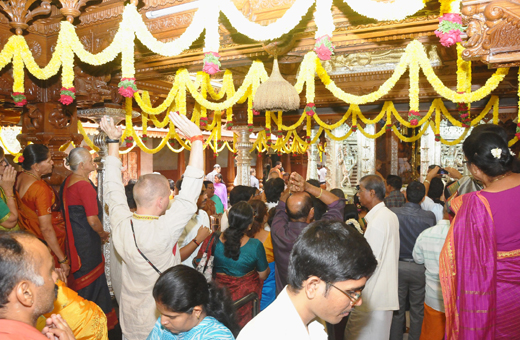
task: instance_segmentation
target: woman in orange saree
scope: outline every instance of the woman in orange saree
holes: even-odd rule
[[[23,156],[19,159],[23,170],[18,176],[15,185],[15,193],[18,205],[19,223],[21,229],[33,234],[45,243],[50,249],[55,259],[56,267],[60,267],[68,274],[70,268],[68,258],[65,252],[65,244],[66,234],[64,220],[59,208],[56,194],[53,188],[42,179],[42,176],[52,173],[53,165],[49,150],[46,146],[39,144],[31,144],[26,147],[23,152]]]
[[[451,201],[451,209],[456,213],[440,257],[440,276],[446,313],[446,340],[465,339],[520,339],[520,321],[518,310],[520,303],[520,210],[517,205],[520,200],[520,174],[512,173],[514,159],[505,141],[495,133],[482,133],[469,136],[463,146],[468,168],[475,179],[479,180],[485,185],[485,189],[460,196]]]

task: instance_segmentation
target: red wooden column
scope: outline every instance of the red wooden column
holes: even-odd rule
[[[185,150],[184,150],[178,153],[178,162],[179,178],[179,180],[184,173],[186,169],[185,152]]]
[[[226,147],[227,153],[228,151],[227,166],[227,184],[228,190],[229,192],[229,188],[233,188],[234,184],[234,180],[236,176],[234,160],[235,160],[235,156],[233,152],[229,151]]]

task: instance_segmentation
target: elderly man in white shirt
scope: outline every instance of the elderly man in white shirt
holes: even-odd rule
[[[362,178],[359,185],[359,190],[357,194],[362,205],[369,209],[369,213],[364,217],[367,222],[367,228],[365,236],[378,262],[378,267],[372,276],[367,282],[363,296],[364,304],[353,312],[348,321],[345,334],[345,339],[368,340],[389,340],[393,311],[399,309],[398,288],[398,270],[400,243],[399,228],[399,222],[396,214],[389,210],[383,202],[385,195],[385,183],[378,175],[369,175]]]
[[[112,266],[112,270],[120,271],[113,276],[121,281],[113,283],[119,287],[120,322],[124,338],[131,340],[142,340],[147,338],[159,315],[152,293],[153,287],[161,272],[181,262],[180,251],[177,242],[184,228],[197,209],[196,202],[200,194],[204,175],[203,170],[203,149],[202,134],[199,128],[185,117],[170,112],[170,118],[180,132],[191,141],[192,147],[188,166],[183,178],[183,188],[168,210],[170,189],[167,179],[160,174],[149,174],[141,176],[134,188],[134,196],[137,206],[136,212],[132,213],[128,206],[124,188],[121,179],[121,163],[119,159],[119,140],[122,134],[121,127],[115,127],[112,118],[103,117],[100,126],[107,135],[109,150],[105,165],[106,176],[103,187],[104,200],[108,204],[111,227],[111,239],[116,253],[110,258],[115,261],[119,257],[121,261]],[[195,249],[197,246],[193,241],[191,246]]]
[[[328,336],[323,327],[316,319],[319,318],[331,324],[338,324],[354,307],[362,304],[361,293],[368,278],[375,270],[377,263],[368,243],[355,228],[338,221],[322,220],[312,223],[303,230],[292,250],[289,262],[288,283],[273,303],[247,324],[240,333],[237,340],[285,340],[289,339],[308,340],[327,340]]]
[[[213,170],[209,173],[206,176],[206,180],[210,181],[214,183],[215,183],[215,175],[216,175],[221,172],[221,167],[219,164],[215,164]]]

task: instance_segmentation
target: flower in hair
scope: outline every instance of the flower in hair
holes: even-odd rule
[[[515,156],[516,155],[509,147],[509,152],[511,156]]]
[[[19,156],[18,160],[18,164],[19,162],[20,164],[24,162],[24,157],[23,156]]]
[[[502,150],[501,148],[495,148],[491,150],[491,152],[494,158],[499,159],[501,158]]]

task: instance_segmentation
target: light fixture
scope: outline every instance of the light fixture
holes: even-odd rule
[[[200,1],[196,0],[191,2],[161,9],[153,11],[150,11],[146,12],[146,17],[149,19],[153,19],[169,15],[187,11],[195,9],[198,9],[200,5]]]

